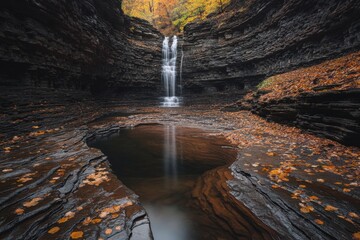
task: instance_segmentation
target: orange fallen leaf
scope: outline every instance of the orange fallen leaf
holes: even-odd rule
[[[343,192],[347,192],[345,193],[351,192],[351,189],[347,188],[343,188]]]
[[[306,188],[306,185],[299,185],[300,188]]]
[[[336,211],[339,209],[335,207],[330,205],[327,205],[325,208],[326,211]]]
[[[272,152],[267,152],[266,154],[269,156],[276,156],[276,153]]]
[[[88,217],[83,221],[83,225],[87,226],[88,225],[92,222],[92,219],[89,217]]]
[[[317,179],[317,182],[324,183],[326,181],[323,179]]]
[[[15,210],[15,213],[18,215],[22,215],[24,213],[24,209],[20,208],[19,208]]]
[[[316,201],[320,199],[316,196],[311,196],[309,197],[311,201]]]
[[[5,153],[10,153],[11,149],[11,147],[7,147],[3,148]]]
[[[74,239],[78,239],[83,237],[83,232],[81,231],[76,231],[71,233],[71,238]]]
[[[303,205],[300,209],[301,212],[304,213],[309,213],[314,211],[314,208],[311,206],[307,205]]]
[[[114,228],[118,231],[120,231],[121,230],[121,226],[117,226]]]
[[[325,223],[323,221],[319,219],[315,219],[315,221],[314,219],[315,223],[320,224],[318,225],[322,225]]]
[[[54,227],[52,228],[47,232],[50,234],[54,234],[60,230],[60,228],[58,227]]]
[[[353,218],[359,218],[359,215],[353,212],[349,212],[349,216]]]
[[[105,230],[105,234],[108,235],[110,235],[112,233],[112,229],[108,228]]]
[[[68,221],[70,219],[68,217],[64,217],[58,220],[59,225],[60,224]]]
[[[94,218],[96,219],[91,220],[91,223],[96,224],[100,223],[102,220],[103,219],[98,218]]]
[[[360,240],[360,232],[357,232],[352,235],[354,236],[352,236],[354,240]]]

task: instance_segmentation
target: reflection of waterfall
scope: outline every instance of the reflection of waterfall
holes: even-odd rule
[[[180,82],[179,86],[180,90],[180,95],[182,95],[182,80],[183,82],[182,75],[183,65],[184,53],[182,49],[181,51],[181,57],[180,72]]]
[[[171,48],[169,46],[169,37],[165,37],[163,44],[163,56],[162,75],[163,85],[164,83],[165,95],[163,105],[165,107],[179,107],[179,99],[176,95],[176,72],[177,50],[177,43],[178,41],[176,36],[173,36]]]
[[[168,126],[164,126],[164,166],[165,176],[169,179],[170,179],[174,182],[178,181],[177,180],[177,157],[176,136],[176,127],[172,125],[166,125]]]

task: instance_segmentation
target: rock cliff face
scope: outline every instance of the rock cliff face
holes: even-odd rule
[[[246,1],[234,0],[224,13],[218,16],[214,16],[203,22],[190,24],[185,27],[183,48],[184,56],[183,78],[185,88],[201,91],[210,88],[223,91],[229,84],[241,89],[250,85],[255,85],[267,76],[320,62],[326,59],[337,57],[346,53],[360,49],[360,22],[358,17],[360,4],[357,0],[346,0],[342,1],[330,0],[313,1],[307,0],[291,0],[287,1],[273,0],[256,0]]]
[[[113,92],[142,88],[157,88],[159,84],[161,57],[161,34],[145,21],[124,16],[121,9],[121,1],[113,0],[104,1],[96,0],[75,1],[59,0],[46,0],[34,1],[17,0],[13,1],[1,1],[0,6],[0,67],[0,86],[27,86],[89,90],[96,92],[101,92],[109,89]]]

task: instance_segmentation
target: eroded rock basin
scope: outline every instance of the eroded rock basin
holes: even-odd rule
[[[3,140],[1,144],[0,174],[0,239],[126,239],[139,233],[142,239],[150,239],[149,222],[143,206],[160,196],[159,204],[175,203],[179,206],[203,212],[205,217],[198,221],[218,232],[209,234],[227,239],[351,239],[355,233],[360,232],[359,212],[359,148],[344,146],[335,142],[304,133],[297,129],[268,122],[246,111],[234,112],[221,112],[222,106],[207,104],[174,109],[165,109],[134,104],[130,107],[119,104],[92,102],[73,104],[65,103],[61,105],[19,105],[18,113],[4,115],[2,123]],[[134,127],[133,134],[142,124],[155,124],[201,129],[207,133],[202,137],[219,136],[225,138],[239,151],[233,163],[222,162],[205,167],[201,164],[200,170],[193,172],[195,177],[181,185],[186,193],[191,196],[191,201],[178,200],[176,194],[167,200],[161,192],[153,190],[151,183],[149,188],[135,188],[137,181],[117,176],[113,173],[116,169],[109,166],[109,158],[99,150],[88,146],[87,141],[95,137],[105,136]],[[163,155],[164,130],[160,130],[156,141],[149,141],[150,148],[158,148]],[[146,176],[147,170],[144,166],[138,173]],[[142,194],[147,192],[150,200],[143,201]],[[155,137],[154,133],[149,134],[151,139]],[[146,138],[140,133],[139,138]]]
[[[111,168],[122,182],[140,196],[141,201],[150,217],[151,229],[156,240],[217,239],[227,236],[229,238],[229,233],[215,222],[210,220],[207,214],[198,207],[196,198],[191,193],[195,187],[196,180],[205,172],[220,166],[227,165],[236,160],[237,150],[228,143],[225,139],[218,136],[211,136],[211,132],[198,129],[171,125],[141,125],[132,129],[121,129],[119,133],[93,140],[89,145],[100,149],[108,158],[111,164]]]

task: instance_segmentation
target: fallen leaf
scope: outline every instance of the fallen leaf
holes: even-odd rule
[[[3,148],[5,153],[9,153],[11,151],[11,147],[7,147]]]
[[[326,181],[323,179],[317,179],[317,182],[324,183]]]
[[[272,152],[267,152],[266,154],[269,156],[276,156],[276,153]]]
[[[22,215],[24,213],[24,209],[20,208],[19,208],[15,210],[15,213],[18,215]]]
[[[360,232],[357,232],[352,235],[354,236],[352,236],[354,240],[360,240]]]
[[[112,229],[108,228],[105,230],[105,234],[108,235],[110,235],[112,233]]]
[[[309,197],[311,201],[316,201],[320,199],[316,196],[311,196]]]
[[[96,224],[100,223],[102,220],[103,219],[98,218],[94,218],[96,219],[91,220],[91,223]]]
[[[41,127],[37,126],[32,126],[33,129],[39,129]]]
[[[23,206],[27,207],[31,207],[36,206],[39,202],[40,200],[41,202],[42,198],[35,198],[30,201],[23,203]]]
[[[114,228],[118,231],[120,231],[121,230],[121,226],[117,226]]]
[[[32,180],[34,178],[28,177],[23,177],[19,179],[18,178],[17,182],[24,183],[25,183]]]
[[[306,185],[299,185],[300,188],[306,188]]]
[[[322,225],[325,223],[323,221],[319,219],[315,219],[315,221],[314,219],[315,223],[320,224],[318,225]]]
[[[54,227],[52,228],[47,232],[50,234],[54,234],[60,230],[60,228],[58,227]]]
[[[314,208],[313,207],[308,205],[300,204],[301,207],[300,210],[302,213],[309,213],[314,211]]]
[[[1,171],[4,173],[12,172],[14,170],[12,169],[5,169]]]
[[[349,212],[349,216],[353,218],[359,218],[359,215],[353,212]]]
[[[83,225],[87,226],[88,225],[92,222],[92,219],[89,217],[88,217],[83,221]]]
[[[71,233],[71,238],[74,239],[78,239],[83,237],[83,232],[81,231],[76,231]]]
[[[339,209],[335,207],[330,205],[327,205],[325,208],[326,211],[336,211]]]
[[[343,192],[347,192],[345,193],[351,192],[351,189],[347,188],[343,188]]]
[[[60,224],[68,221],[70,219],[68,217],[64,217],[58,220],[59,225]]]
[[[65,216],[66,217],[70,218],[69,219],[74,217],[75,216],[75,212],[70,211],[66,213]]]

